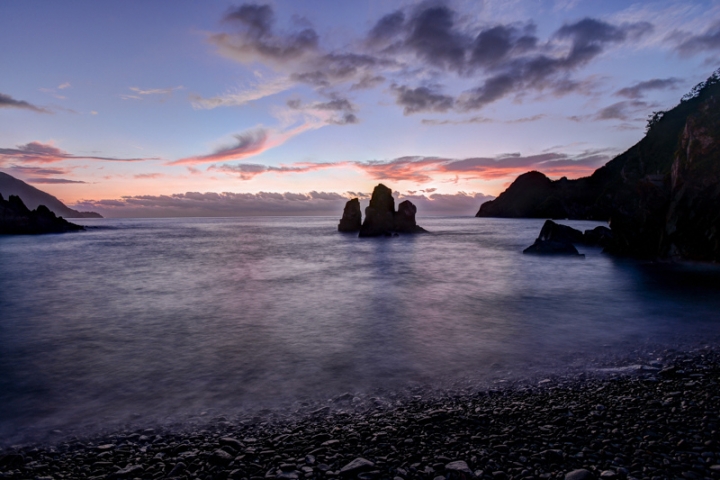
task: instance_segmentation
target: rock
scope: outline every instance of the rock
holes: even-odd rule
[[[427,231],[416,224],[415,216],[417,211],[417,207],[413,203],[408,200],[405,200],[398,205],[398,209],[394,216],[394,231],[401,233],[422,233]]]
[[[415,216],[417,209],[408,199],[400,203],[398,212],[395,211],[394,200],[391,189],[382,184],[378,184],[374,189],[371,198],[370,203],[365,212],[365,219],[360,229],[359,236],[364,237],[391,236],[395,233],[422,233],[427,231],[416,224]]]
[[[568,255],[584,257],[584,255],[581,255],[573,244],[568,242],[544,241],[537,239],[534,244],[523,250],[524,254],[556,255]]]
[[[580,243],[583,239],[583,233],[566,225],[561,225],[556,223],[551,220],[547,220],[544,224],[539,235],[533,245],[523,250],[523,254],[560,255],[570,255],[581,256],[573,244],[574,243]]]
[[[218,449],[213,452],[210,458],[210,462],[217,465],[225,466],[229,464],[233,460],[233,456],[227,452],[221,449]]]
[[[223,437],[219,439],[219,444],[222,445],[226,445],[231,447],[235,450],[237,451],[241,451],[244,447],[242,443],[238,440],[234,438],[230,437]]]
[[[339,472],[341,476],[353,476],[361,472],[370,470],[374,468],[374,463],[370,461],[360,457],[358,457],[352,461],[341,468],[340,472]]]
[[[568,226],[559,224],[551,220],[546,220],[537,239],[539,240],[546,241],[550,241],[575,244],[576,243],[582,243],[584,239],[584,234],[580,231]]]
[[[578,469],[570,472],[566,473],[565,480],[594,480],[594,477],[591,472],[585,469]]]
[[[25,462],[25,460],[22,454],[8,454],[0,456],[0,469],[5,470],[11,470],[19,468],[23,466]]]
[[[529,172],[520,176],[494,200],[481,205],[477,217],[564,218],[609,221],[612,237],[603,229],[587,236],[587,241],[596,242],[610,253],[641,258],[720,262],[720,191],[717,187],[720,181],[720,69],[707,80],[698,85],[673,108],[665,112],[657,112],[648,123],[647,133],[638,143],[594,172],[591,176],[574,180],[563,179],[552,181],[539,172]]]
[[[474,477],[473,473],[470,469],[466,462],[461,460],[450,462],[445,465],[445,471],[455,478],[466,478],[468,479]]]
[[[356,197],[347,202],[344,208],[343,214],[338,226],[338,231],[343,232],[359,232],[362,224],[362,215],[359,201]]]
[[[369,205],[365,211],[365,219],[361,227],[359,235],[361,237],[390,236],[394,230],[394,215],[395,211],[394,204],[394,200],[391,190],[383,184],[379,184],[374,188]]]
[[[582,242],[587,245],[596,245],[602,247],[607,247],[611,245],[613,237],[612,232],[608,227],[602,226],[598,226],[591,230],[589,229],[584,231]]]
[[[114,474],[114,478],[132,478],[136,476],[142,475],[145,469],[140,465],[130,465],[118,471]]]
[[[27,208],[19,197],[12,195],[6,201],[0,194],[0,234],[29,234],[62,233],[66,232],[84,230],[84,227],[68,222],[61,217],[56,217],[55,214],[43,205],[38,206],[37,209],[31,211]]]

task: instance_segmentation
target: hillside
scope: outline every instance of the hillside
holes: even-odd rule
[[[6,198],[12,195],[20,197],[25,205],[32,210],[41,205],[45,205],[48,209],[57,215],[66,218],[103,218],[100,214],[93,212],[80,212],[68,207],[55,197],[32,186],[6,173],[0,172],[0,193]]]
[[[496,199],[482,204],[476,216],[486,217],[587,219],[609,221],[615,240],[609,250],[615,253],[645,258],[670,258],[719,262],[720,256],[720,118],[717,111],[720,104],[720,69],[706,81],[698,85],[673,109],[655,114],[648,123],[648,130],[644,138],[625,152],[598,169],[591,176],[573,180],[563,179],[552,181],[540,172],[529,172],[518,177],[512,185]]]

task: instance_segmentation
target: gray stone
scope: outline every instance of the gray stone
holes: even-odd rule
[[[591,472],[585,469],[578,469],[570,472],[566,473],[565,480],[594,480],[594,477]]]
[[[370,461],[360,457],[359,457],[342,467],[340,471],[340,475],[347,476],[354,475],[363,471],[369,470],[374,468],[374,463]]]

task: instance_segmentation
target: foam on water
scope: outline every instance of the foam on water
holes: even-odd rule
[[[180,418],[203,411],[234,412],[328,397],[347,391],[355,393],[397,390],[413,385],[446,386],[457,380],[480,382],[615,365],[664,348],[715,341],[720,330],[720,293],[716,269],[674,269],[608,257],[595,248],[580,248],[586,259],[521,255],[539,233],[543,220],[521,220],[430,217],[418,221],[433,234],[392,238],[364,239],[336,232],[337,218],[258,218],[206,219],[81,220],[95,229],[75,234],[0,238],[0,438],[11,440],[56,428],[131,419],[139,423],[157,418]],[[564,222],[581,229],[597,226],[593,222]]]

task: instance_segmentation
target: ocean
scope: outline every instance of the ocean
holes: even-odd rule
[[[654,364],[668,350],[717,345],[720,332],[720,271],[713,266],[667,265],[611,257],[592,247],[578,247],[584,258],[530,256],[520,253],[536,238],[544,221],[461,217],[420,217],[417,222],[432,233],[368,239],[336,232],[337,217],[247,217],[237,218],[121,219],[77,219],[88,231],[57,235],[0,237],[0,445],[58,435],[97,431],[119,425],[141,426],[252,414],[267,408],[287,411],[319,404],[346,392],[360,399],[451,388],[488,388],[520,381],[535,382],[548,376]],[[593,228],[597,222],[564,221],[577,229]]]

